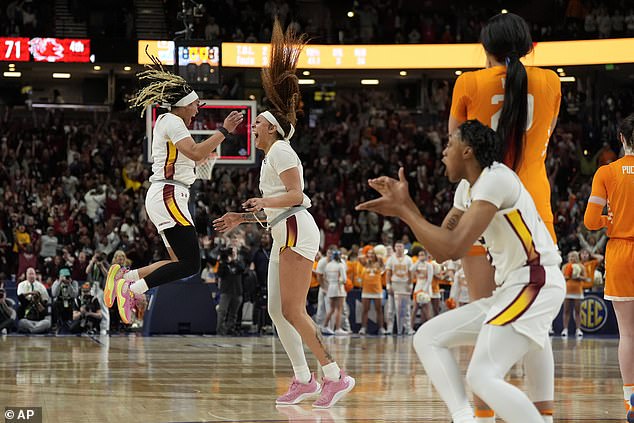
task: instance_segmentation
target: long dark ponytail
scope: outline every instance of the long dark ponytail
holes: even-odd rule
[[[481,41],[486,51],[507,66],[505,84],[505,89],[503,105],[497,127],[497,133],[502,142],[504,162],[515,170],[519,168],[522,158],[528,115],[527,105],[528,83],[526,69],[519,59],[532,51],[533,46],[529,28],[526,22],[520,16],[510,13],[496,15],[489,19],[486,26],[481,30]]]

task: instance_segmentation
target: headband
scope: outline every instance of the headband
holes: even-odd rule
[[[282,136],[285,141],[290,141],[290,138],[294,135],[295,129],[291,123],[289,133],[287,136],[278,121],[270,111],[265,111],[259,115],[267,120],[267,121],[275,126],[278,133]]]
[[[179,107],[183,107],[186,106],[190,104],[199,98],[196,92],[192,90],[189,94],[186,95],[171,106]]]

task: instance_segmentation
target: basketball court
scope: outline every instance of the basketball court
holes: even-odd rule
[[[412,337],[328,337],[326,342],[342,367],[356,378],[357,385],[350,395],[330,409],[314,410],[308,401],[298,406],[275,406],[275,397],[286,390],[292,373],[289,361],[278,339],[272,336],[228,338],[209,336],[164,336],[145,337],[129,336],[98,337],[6,336],[0,338],[0,402],[9,407],[42,407],[43,422],[205,422],[327,422],[350,421],[450,422],[449,413],[426,376],[411,344]],[[555,422],[598,422],[623,421],[622,386],[617,359],[617,338],[564,339],[552,337],[556,366]],[[512,383],[522,386],[524,382],[522,370],[516,367],[509,372]],[[470,355],[470,348],[456,350],[463,370]],[[315,370],[317,362],[310,354],[309,365]]]

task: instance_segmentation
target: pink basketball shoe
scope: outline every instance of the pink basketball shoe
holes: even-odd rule
[[[117,280],[123,279],[123,275],[128,272],[128,269],[117,264],[112,264],[109,269],[106,280],[106,283],[104,289],[104,302],[109,309],[113,306],[116,296],[115,290]]]
[[[321,395],[313,404],[313,407],[320,408],[329,408],[336,404],[339,400],[354,388],[355,384],[355,379],[345,374],[342,369],[340,372],[340,379],[336,381],[332,381],[326,378],[323,379],[323,383]]]
[[[137,301],[136,294],[130,288],[131,282],[123,279],[117,280],[116,289],[116,294],[118,305],[119,314],[123,323],[127,324],[131,323],[133,311],[136,307]]]
[[[309,382],[305,384],[299,382],[294,376],[288,391],[284,394],[276,399],[276,404],[283,405],[291,405],[299,403],[305,399],[319,395],[321,391],[321,385],[316,380],[314,374],[311,374],[311,378]]]

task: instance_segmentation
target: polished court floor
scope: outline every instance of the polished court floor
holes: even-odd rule
[[[337,360],[358,381],[355,390],[330,410],[311,410],[310,402],[300,406],[275,407],[274,398],[285,390],[290,380],[291,368],[279,341],[272,337],[227,338],[190,336],[144,337],[133,336],[98,337],[0,336],[0,407],[42,407],[43,422],[218,422],[231,421],[254,422],[328,422],[349,421],[450,422],[449,414],[427,378],[411,346],[411,337],[329,337],[327,342]],[[622,389],[617,360],[617,340],[600,338],[580,340],[553,338],[556,364],[556,397],[555,422],[592,422],[623,421]],[[520,387],[524,381],[521,368],[513,368],[509,379]],[[464,369],[470,352],[467,348],[455,350]],[[316,368],[316,361],[309,355],[312,368]]]

